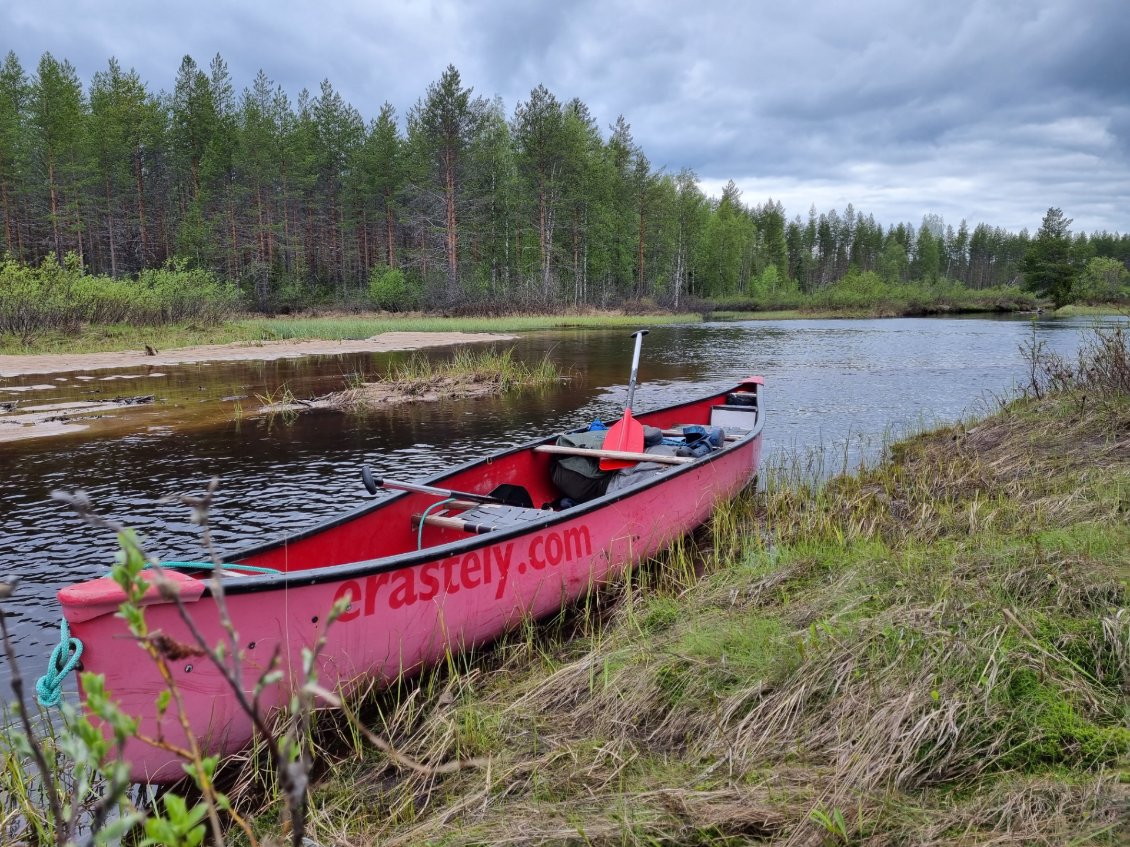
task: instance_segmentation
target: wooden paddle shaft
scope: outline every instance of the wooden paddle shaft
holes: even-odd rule
[[[616,459],[631,462],[652,462],[666,464],[687,464],[695,461],[694,457],[685,457],[606,449],[585,448],[551,445],[540,445],[533,448],[535,452],[562,455],[569,455]]]

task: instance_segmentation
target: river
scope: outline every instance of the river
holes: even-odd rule
[[[165,500],[175,494],[199,494],[214,475],[221,480],[211,524],[220,551],[262,541],[354,508],[367,497],[358,477],[362,463],[369,462],[380,476],[415,480],[493,450],[622,412],[633,343],[623,329],[530,332],[505,345],[527,360],[549,356],[569,377],[558,388],[486,399],[403,406],[360,414],[308,413],[289,419],[248,416],[257,396],[277,395],[285,385],[299,399],[341,389],[349,374],[381,372],[401,354],[362,354],[250,363],[206,363],[169,368],[155,374],[137,368],[81,381],[71,374],[0,379],[0,400],[34,395],[37,402],[67,402],[124,391],[122,377],[137,376],[128,389],[154,393],[158,415],[132,432],[94,430],[45,439],[0,444],[0,581],[18,580],[17,594],[2,606],[24,673],[38,673],[59,635],[54,593],[60,586],[106,573],[117,547],[110,533],[86,526],[49,495],[54,490],[84,490],[101,514],[139,530],[150,553],[167,559],[206,558],[187,507]],[[764,462],[780,462],[784,456],[826,455],[822,470],[853,466],[891,437],[989,410],[1028,378],[1022,346],[1035,340],[1064,355],[1073,355],[1093,319],[961,318],[736,322],[656,327],[645,339],[634,406],[638,412],[709,392],[750,374],[765,376],[768,413]],[[6,660],[0,659],[0,682],[9,676]],[[442,348],[426,355],[444,357]]]

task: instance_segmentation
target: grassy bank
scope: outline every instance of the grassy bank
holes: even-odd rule
[[[811,293],[790,290],[759,296],[730,298],[714,301],[714,316],[723,319],[738,319],[846,317],[867,318],[1034,311],[1044,303],[1038,297],[1015,286],[976,290],[951,281],[895,283],[884,282],[877,274],[854,272],[832,285]]]
[[[1124,303],[1112,303],[1104,305],[1090,305],[1074,304],[1061,307],[1055,311],[1055,315],[1068,317],[1077,316],[1097,316],[1126,315],[1130,314],[1130,304]]]
[[[378,703],[370,717],[404,753],[425,764],[488,756],[491,764],[440,776],[398,769],[376,751],[347,756],[313,789],[312,826],[320,843],[445,844],[734,844],[764,841],[800,844],[1125,844],[1130,774],[1130,595],[1130,386],[1117,383],[1128,362],[1123,337],[1121,354],[1068,377],[1057,367],[1044,371],[1032,394],[979,423],[942,430],[899,444],[886,464],[818,486],[769,485],[722,508],[705,533],[643,569],[632,584],[476,659],[452,659],[458,673],[440,673]]]
[[[634,315],[610,312],[600,313],[470,318],[466,317],[365,315],[314,317],[241,318],[210,326],[193,323],[179,323],[140,327],[122,324],[84,326],[77,335],[59,332],[46,332],[29,339],[13,334],[0,334],[0,353],[15,354],[40,353],[76,353],[139,349],[146,345],[162,350],[207,344],[254,343],[269,341],[322,339],[326,340],[363,339],[386,332],[495,332],[500,333],[567,328],[637,328],[642,325],[653,325],[698,322],[703,318],[699,314]]]

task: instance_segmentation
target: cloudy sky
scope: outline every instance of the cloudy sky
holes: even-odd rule
[[[261,69],[292,96],[327,79],[368,119],[388,100],[402,116],[451,62],[480,96],[501,96],[508,114],[541,82],[563,100],[580,97],[605,128],[622,113],[653,164],[674,172],[689,166],[712,195],[733,178],[750,205],[774,197],[791,216],[853,205],[883,223],[920,223],[924,213],[1034,232],[1049,206],[1061,207],[1078,230],[1130,232],[1130,8],[1125,0],[814,0],[797,4],[751,0],[477,0],[322,0],[316,3],[287,0],[37,0],[0,0],[0,51],[13,50],[31,73],[45,50],[72,63],[86,82],[112,56],[138,71],[152,91],[170,90],[183,54],[205,66],[219,52],[240,89]]]

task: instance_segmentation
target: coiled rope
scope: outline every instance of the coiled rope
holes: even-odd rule
[[[60,623],[61,636],[59,643],[52,652],[47,673],[38,679],[35,685],[38,703],[45,708],[50,708],[58,705],[62,696],[62,685],[65,678],[79,664],[83,651],[83,645],[80,639],[71,637],[68,623],[64,618]]]
[[[152,569],[157,568],[181,571],[203,570],[207,571],[222,570],[226,568],[241,571],[248,571],[248,575],[261,574],[281,574],[280,570],[274,568],[235,564],[223,564],[217,565],[211,562],[183,561],[169,561],[156,564],[146,563],[143,569]],[[240,574],[227,574],[231,576]]]

